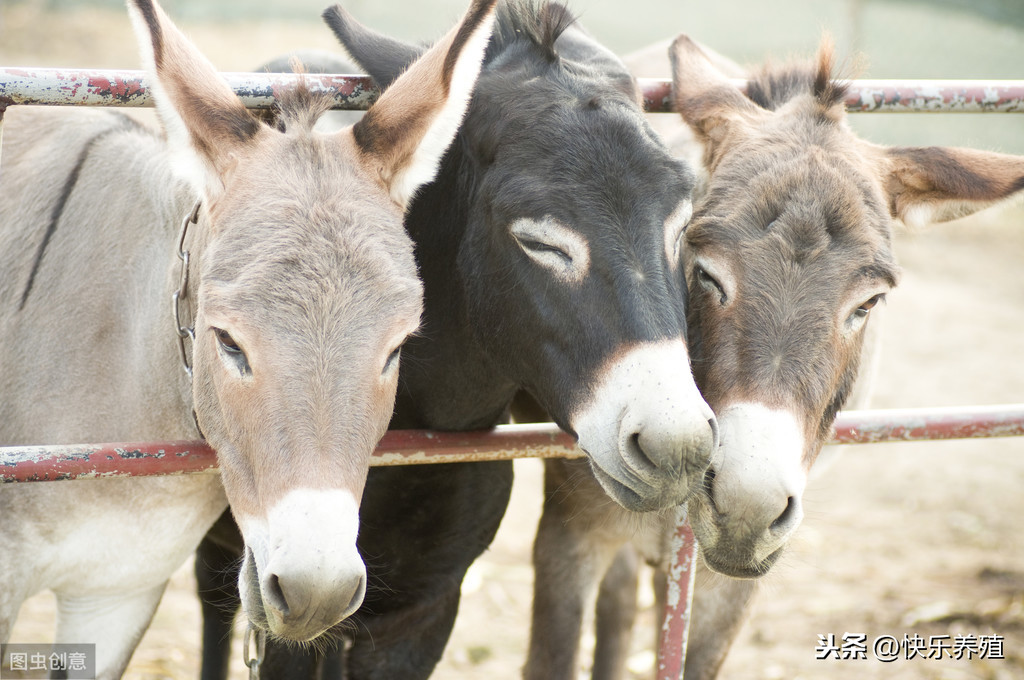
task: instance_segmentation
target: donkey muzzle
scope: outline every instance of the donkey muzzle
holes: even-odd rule
[[[628,511],[652,511],[681,504],[702,482],[703,476],[718,445],[718,425],[715,415],[701,396],[694,382],[685,345],[680,338],[638,345],[622,353],[601,372],[588,402],[574,414],[571,424],[578,437],[579,446],[588,454],[596,477],[608,494]]]
[[[299,642],[312,640],[355,612],[361,604],[366,591],[366,568],[356,548],[359,510],[351,493],[340,490],[301,490],[293,490],[272,507],[263,521],[240,517],[239,524],[246,542],[246,553],[240,580],[240,592],[246,614],[253,623],[279,637]]]
[[[807,476],[803,461],[806,442],[800,422],[789,411],[772,409],[753,403],[740,403],[722,409],[718,415],[722,433],[720,451],[705,476],[704,495],[691,505],[691,521],[706,562],[712,569],[733,577],[756,577],[768,572],[803,519],[802,497]]]

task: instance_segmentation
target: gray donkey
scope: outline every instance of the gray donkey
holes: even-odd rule
[[[402,217],[417,187],[431,180],[464,115],[493,24],[494,0],[474,0],[461,23],[408,70],[358,124],[331,135],[313,133],[312,126],[330,103],[301,86],[280,101],[283,130],[269,128],[248,110],[152,0],[130,0],[129,9],[148,69],[164,134],[117,112],[89,110],[13,110],[8,113],[0,194],[0,444],[206,438],[217,451],[221,474],[10,485],[0,488],[0,641],[7,642],[22,600],[42,589],[55,591],[58,607],[57,643],[95,643],[97,678],[119,678],[151,618],[171,574],[190,554],[229,501],[246,543],[239,587],[252,624],[288,641],[310,641],[358,609],[366,590],[366,569],[356,548],[358,509],[370,458],[392,415],[401,346],[420,324],[422,288]]]

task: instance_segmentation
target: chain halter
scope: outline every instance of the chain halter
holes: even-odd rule
[[[174,324],[178,337],[178,342],[181,360],[187,375],[192,378],[193,372],[185,342],[187,338],[194,345],[195,337],[194,322],[189,325],[185,324],[182,319],[181,302],[187,296],[189,279],[190,252],[184,249],[184,243],[189,226],[197,223],[202,199],[196,201],[192,209],[185,217],[182,222],[178,238],[177,255],[181,262],[181,266],[179,278],[179,288],[172,295],[172,303]]]
[[[187,325],[182,318],[181,302],[188,295],[190,252],[184,248],[185,239],[190,226],[197,224],[201,205],[200,198],[182,221],[179,233],[176,253],[181,263],[178,288],[172,295],[172,306],[174,325],[177,334],[181,360],[185,371],[190,379],[194,376],[186,347],[186,337],[194,346],[195,338],[195,330],[194,321]],[[260,667],[264,659],[266,639],[266,631],[257,628],[250,623],[245,634],[243,652],[244,661],[249,670],[250,680],[259,680]],[[254,648],[255,654],[250,656],[250,643]],[[193,409],[193,416],[199,429],[198,419]]]
[[[246,665],[249,669],[249,676],[250,680],[259,680],[260,674],[260,667],[264,659],[266,639],[267,634],[265,630],[259,629],[250,623],[245,633],[243,649],[243,659]],[[254,644],[255,650],[255,655],[250,657],[250,644],[251,640]]]
[[[179,277],[179,287],[172,295],[172,307],[174,326],[177,334],[180,357],[185,371],[191,381],[193,374],[192,366],[189,359],[189,353],[185,345],[186,337],[194,346],[195,338],[195,332],[194,319],[190,325],[186,325],[182,320],[181,301],[187,297],[189,278],[190,252],[184,249],[184,243],[189,226],[198,223],[198,217],[201,204],[201,198],[194,205],[182,222],[178,238],[177,255],[181,262],[181,267]],[[193,407],[192,414],[196,429],[204,440],[205,436],[199,423],[197,413]]]

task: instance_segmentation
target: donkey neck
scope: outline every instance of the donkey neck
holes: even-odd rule
[[[475,198],[472,166],[461,147],[461,135],[444,158],[437,180],[422,189],[406,218],[406,227],[414,242],[417,261],[424,287],[424,311],[419,334],[409,340],[404,351],[395,411],[391,428],[424,427],[456,430],[486,428],[502,422],[518,385],[503,374],[475,339],[458,262],[459,251],[464,245],[470,208]]]

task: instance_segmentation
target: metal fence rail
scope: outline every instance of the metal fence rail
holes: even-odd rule
[[[1024,80],[852,80],[846,103],[849,112],[1024,112]],[[83,70],[48,68],[0,68],[0,113],[6,106],[22,104],[43,105],[129,106],[136,107],[152,106],[143,70]],[[307,74],[301,76],[312,90],[333,95],[337,109],[361,110],[368,108],[378,95],[371,79],[364,75]],[[249,108],[267,108],[273,105],[276,95],[297,83],[301,77],[292,74],[246,73],[222,73],[223,77]],[[664,79],[638,78],[647,112],[671,112],[671,81]],[[736,86],[745,87],[745,81],[735,80]]]
[[[88,444],[0,447],[0,482],[6,483],[215,472],[216,454],[204,441],[179,441],[175,442]],[[519,458],[578,458],[584,455],[574,444],[572,437],[551,424],[501,425],[491,430],[471,432],[442,432],[418,430],[387,431],[372,457],[370,466],[381,466],[503,460]],[[830,444],[862,444],[952,439],[1024,436],[1024,404],[936,409],[905,409],[853,411],[839,414]]]

